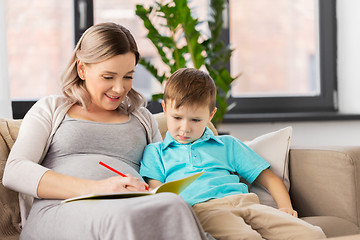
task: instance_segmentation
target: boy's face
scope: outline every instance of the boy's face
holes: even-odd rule
[[[182,106],[177,109],[175,107],[175,103],[171,100],[167,100],[165,105],[164,100],[162,103],[165,116],[167,119],[167,124],[168,130],[171,136],[178,142],[184,144],[190,143],[202,137],[206,126],[211,120],[214,115],[216,111],[216,107],[211,113],[207,104],[202,106]]]

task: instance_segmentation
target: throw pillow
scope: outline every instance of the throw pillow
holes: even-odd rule
[[[288,191],[290,187],[289,175],[288,162],[290,141],[292,136],[292,127],[287,127],[274,132],[273,132],[260,136],[256,138],[251,141],[244,143],[248,146],[260,156],[264,159],[271,164],[271,169],[274,174],[281,178],[285,185]],[[259,198],[261,204],[271,206],[277,208],[277,206],[270,193],[264,187],[257,183],[252,183],[254,184],[249,185],[249,191],[257,194]]]

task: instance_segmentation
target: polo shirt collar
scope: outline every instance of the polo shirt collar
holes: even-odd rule
[[[192,144],[205,141],[213,140],[223,145],[225,143],[215,136],[210,128],[206,127],[204,132],[201,138],[198,139],[194,142],[189,144]],[[182,143],[178,143],[170,134],[168,130],[165,137],[165,138],[163,142],[163,149],[165,150],[169,145],[174,144],[180,144]]]

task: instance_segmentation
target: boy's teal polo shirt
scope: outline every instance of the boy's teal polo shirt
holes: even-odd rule
[[[186,144],[182,144],[173,139],[168,131],[163,142],[154,143],[147,146],[144,152],[143,159],[141,163],[140,174],[144,177],[158,180],[162,182],[166,182],[176,180],[193,174],[198,172],[205,171],[202,175],[181,193],[180,196],[191,205],[209,200],[209,199],[220,198],[231,195],[249,193],[246,184],[239,182],[239,177],[234,173],[236,172],[248,182],[252,183],[264,169],[270,168],[270,164],[263,159],[239,140],[229,135],[215,136],[209,128],[206,128],[202,137],[192,143]]]

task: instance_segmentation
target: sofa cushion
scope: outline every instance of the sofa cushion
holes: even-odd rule
[[[21,122],[20,120],[14,120],[0,119],[0,239],[7,240],[18,239],[20,231],[19,225],[21,220],[19,206],[18,193],[17,193],[6,188],[2,185],[2,179],[7,158],[10,150],[14,143],[14,139],[16,139]]]
[[[271,164],[271,169],[274,174],[281,178],[287,189],[289,191],[290,186],[289,175],[288,161],[288,157],[290,142],[292,135],[292,127],[287,127],[276,131],[265,134],[245,143],[260,156],[264,159]],[[249,191],[257,194],[261,203],[265,205],[271,206],[277,209],[277,206],[271,195],[266,188],[255,182],[249,186]]]
[[[300,218],[313,225],[321,227],[327,238],[334,237],[359,234],[360,233],[360,229],[353,223],[347,220],[338,217],[330,216],[314,216],[310,217],[306,217]]]

